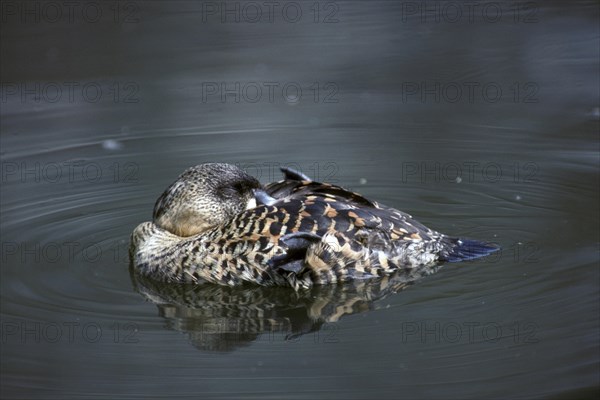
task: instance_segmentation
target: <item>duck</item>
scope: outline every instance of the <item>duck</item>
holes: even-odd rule
[[[291,168],[281,168],[283,180],[263,185],[255,178],[236,166],[224,163],[205,163],[186,169],[155,201],[152,220],[138,225],[131,234],[130,249],[131,267],[136,274],[161,282],[190,284],[211,283],[230,286],[253,284],[265,286],[288,286],[298,290],[324,285],[386,277],[399,270],[424,276],[436,271],[442,264],[478,259],[500,250],[496,244],[481,241],[448,236],[431,229],[416,221],[411,215],[368,199],[360,194],[333,184],[318,182]]]

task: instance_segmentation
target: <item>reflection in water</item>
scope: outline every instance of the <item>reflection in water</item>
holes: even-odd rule
[[[263,334],[287,340],[292,340],[304,334],[326,329],[324,324],[337,322],[343,316],[377,309],[376,302],[407,287],[420,278],[431,273],[412,270],[399,271],[383,278],[332,285],[315,286],[308,290],[295,291],[287,287],[269,287],[250,285],[238,287],[221,286],[209,283],[190,285],[163,283],[141,276],[130,265],[130,274],[135,289],[147,299],[158,306],[160,315],[167,320],[169,328],[188,334],[193,345],[200,350],[219,351],[230,351],[255,341]]]

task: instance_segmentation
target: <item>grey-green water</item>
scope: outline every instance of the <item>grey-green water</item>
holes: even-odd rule
[[[1,336],[2,398],[462,398],[590,398],[598,395],[600,384],[598,235],[599,163],[599,12],[597,2],[482,2],[473,8],[461,2],[368,2],[229,2],[223,15],[221,2],[178,1],[74,2],[72,15],[64,2],[3,2],[1,36]],[[313,177],[349,187],[373,199],[413,214],[417,219],[441,232],[498,242],[503,252],[487,260],[447,266],[403,290],[370,286],[323,288],[301,296],[284,289],[175,288],[132,281],[128,272],[127,238],[136,224],[150,219],[154,200],[183,169],[207,160],[238,164],[265,183],[279,178],[278,165],[292,166]]]

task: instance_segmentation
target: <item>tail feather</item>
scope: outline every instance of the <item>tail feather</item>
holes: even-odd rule
[[[477,259],[491,254],[501,249],[498,245],[475,240],[463,239],[452,239],[451,244],[446,252],[442,255],[441,260],[449,263],[465,261]]]

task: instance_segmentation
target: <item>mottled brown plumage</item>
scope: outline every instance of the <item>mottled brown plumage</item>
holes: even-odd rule
[[[369,200],[360,195],[331,184],[313,182],[308,177],[284,168],[285,180],[261,187],[257,180],[235,167],[225,164],[202,164],[186,171],[165,192],[156,203],[153,222],[142,223],[134,231],[132,237],[132,262],[137,273],[167,282],[211,282],[233,286],[248,282],[264,285],[287,285],[296,288],[307,288],[315,284],[324,284],[385,276],[400,269],[417,269],[425,274],[441,263],[477,258],[497,250],[495,246],[447,237],[420,224],[409,215]]]

